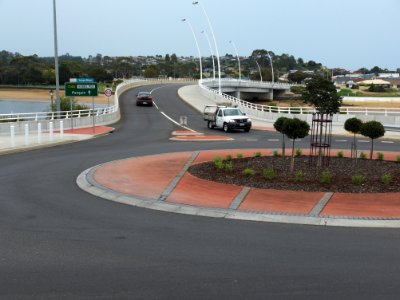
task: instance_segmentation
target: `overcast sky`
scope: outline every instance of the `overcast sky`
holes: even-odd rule
[[[249,56],[254,49],[266,49],[278,54],[287,53],[307,60],[313,60],[331,68],[338,67],[354,70],[363,67],[371,68],[377,66],[394,70],[400,67],[400,33],[399,26],[400,0],[248,0],[244,1],[230,0],[200,0],[210,18],[221,55],[235,53],[230,40],[236,45],[239,55]],[[200,32],[205,29],[212,39],[206,19],[199,5],[194,6],[190,0],[57,0],[59,54],[68,53],[85,57],[99,53],[111,56],[163,55],[175,53],[179,56],[197,55],[195,43],[188,24],[180,20],[186,18],[193,24],[203,57],[211,54],[205,35]],[[53,36],[52,0],[0,0],[0,49],[25,55],[54,56]]]

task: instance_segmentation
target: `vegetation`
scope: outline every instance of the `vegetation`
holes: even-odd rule
[[[282,134],[282,155],[284,158],[285,154],[285,134],[283,131],[284,126],[285,122],[289,119],[286,117],[279,117],[274,123],[273,125],[276,131]]]
[[[248,177],[253,177],[255,175],[255,171],[254,170],[250,168],[247,168],[243,170],[243,175],[244,175]]]
[[[381,137],[385,135],[385,130],[383,126],[380,122],[374,121],[370,121],[368,122],[363,123],[360,129],[360,133],[364,136],[368,137],[372,140],[371,141],[370,160],[373,156],[374,144],[374,140]]]
[[[353,141],[351,147],[351,157],[353,158],[357,158],[357,149],[356,138],[356,134],[359,134],[361,129],[362,123],[362,122],[360,119],[356,118],[350,118],[345,121],[344,126],[345,130],[349,132],[353,133]]]

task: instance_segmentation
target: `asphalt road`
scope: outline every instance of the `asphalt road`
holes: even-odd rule
[[[194,129],[207,130],[200,116],[176,97],[177,86],[169,86],[154,90],[154,97],[158,107],[135,107],[133,90],[123,95],[121,103],[123,119],[115,125],[116,131],[108,136],[74,144],[0,157],[0,299],[398,299],[400,294],[400,234],[399,230],[319,227],[248,222],[179,215],[126,206],[96,198],[80,190],[74,182],[78,174],[89,167],[112,160],[157,153],[220,148],[260,148],[269,146],[267,139],[279,138],[278,134],[253,131],[246,133],[231,133],[237,139],[233,142],[189,143],[172,142],[168,140],[172,131],[179,128],[160,114],[160,110],[174,118],[185,115]],[[394,147],[388,143],[377,147]],[[145,87],[150,90],[156,87]]]

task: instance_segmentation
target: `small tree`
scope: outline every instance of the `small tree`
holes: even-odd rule
[[[292,139],[292,149],[291,162],[290,169],[292,173],[294,169],[295,145],[295,140],[299,138],[303,138],[307,136],[310,129],[310,128],[309,124],[305,121],[295,118],[293,119],[287,119],[284,123],[282,130],[282,131],[288,138]]]
[[[362,124],[361,129],[360,127],[360,132],[363,136],[368,137],[370,138],[372,143],[370,153],[370,158],[371,160],[373,156],[374,144],[374,139],[380,138],[380,137],[384,136],[385,132],[385,130],[383,126],[380,122],[374,121],[370,121]]]
[[[359,119],[357,118],[350,118],[346,120],[344,124],[344,129],[349,132],[353,133],[353,142],[351,148],[351,158],[357,158],[357,151],[356,138],[356,134],[359,134],[361,129],[362,123],[363,122]]]
[[[283,131],[284,123],[289,119],[285,117],[279,117],[274,123],[273,125],[277,132],[278,132],[282,134],[282,156],[285,157],[285,135]]]

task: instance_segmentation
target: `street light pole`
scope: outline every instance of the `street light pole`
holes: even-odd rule
[[[210,20],[204,7],[199,1],[193,1],[192,4],[195,5],[199,4],[202,9],[205,16],[207,20],[213,39],[216,52],[218,68],[218,82],[219,88],[218,93],[221,94],[221,72],[220,57],[216,40],[212,26]]]
[[[206,37],[210,50],[212,58],[213,70],[213,79],[215,82],[215,72],[216,74],[215,67],[215,63],[214,54],[211,44],[209,37],[206,31],[204,30],[200,33],[204,33]]]
[[[200,50],[199,46],[195,33],[191,24],[189,20],[185,19],[182,19],[182,22],[187,22],[187,23],[189,26],[193,35],[198,52],[199,57],[200,69],[200,81],[204,80],[203,79],[202,59]]]
[[[258,67],[260,76],[261,84],[263,82],[261,69],[259,64],[257,60],[255,60],[256,63]]]
[[[239,81],[241,81],[241,69],[240,60],[236,46],[234,42],[232,41],[230,41],[228,42],[232,44],[236,54],[238,62],[239,74]]]
[[[271,67],[272,83],[271,97],[273,101],[274,89],[274,71],[273,66],[272,59],[268,51],[267,50],[267,54],[269,58]]]
[[[55,59],[55,66],[56,86],[56,112],[60,112],[61,109],[60,104],[60,95],[59,76],[59,71],[58,52],[57,29],[56,7],[56,0],[53,0],[53,15],[54,35],[54,49],[55,55],[54,53]],[[59,117],[59,113],[58,114]]]

